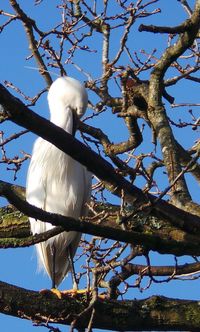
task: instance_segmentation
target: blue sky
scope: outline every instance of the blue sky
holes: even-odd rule
[[[14,22],[0,34],[1,46],[0,58],[1,68],[1,84],[6,80],[12,82],[28,95],[33,96],[46,85],[36,70],[32,70],[26,67],[37,67],[34,60],[28,61],[24,59],[29,55],[28,44],[21,24]],[[0,272],[0,280],[29,289],[37,290],[50,287],[50,281],[45,274],[37,273],[37,264],[33,247],[25,249],[1,250],[0,259],[2,268]],[[157,6],[161,8],[162,12],[156,15],[150,16],[143,21],[139,20],[133,28],[129,44],[133,49],[139,51],[143,49],[150,53],[153,49],[157,48],[156,56],[159,57],[167,41],[167,36],[153,35],[146,33],[138,33],[137,29],[140,23],[160,25],[177,25],[187,18],[185,11],[181,9],[180,2],[173,0],[169,1],[161,0]],[[199,299],[200,280],[192,281],[174,281],[169,283],[152,285],[150,289],[142,293],[134,289],[133,298],[145,298],[154,294],[183,298],[190,298]],[[40,6],[33,6],[34,1],[22,0],[18,2],[26,12],[39,22],[39,26],[47,30],[54,24],[58,23],[60,19],[59,15],[54,6],[60,2],[44,0]],[[114,119],[111,113],[107,113],[97,119],[95,124],[103,129],[114,142],[126,138],[126,131],[121,129],[121,120]],[[179,83],[177,87],[171,87],[167,91],[176,97],[176,103],[189,102],[199,102],[199,87],[189,81]],[[100,73],[100,56],[98,52],[90,54],[79,52],[75,59],[77,64],[84,66],[85,70],[91,72],[96,79]],[[9,332],[14,330],[23,332],[28,331],[32,332],[37,330],[29,321],[21,320],[0,314],[0,327]],[[175,132],[179,141],[188,148],[198,137],[200,133],[185,129],[184,136],[179,128]],[[33,142],[36,136],[32,134],[28,134],[25,139],[20,139],[17,144],[17,152],[20,156],[22,150],[31,153]],[[166,106],[171,117],[177,121],[182,117],[189,122],[189,115],[186,108],[171,109],[166,101]],[[48,107],[45,94],[39,101],[36,107],[31,108],[36,112],[48,118]],[[173,264],[175,259],[171,256],[161,256],[153,254],[152,259],[152,264]],[[7,138],[13,132],[18,132],[20,128],[11,123],[5,123],[0,126]],[[191,184],[190,189],[194,200],[199,202],[199,189],[192,177],[188,175],[188,180]],[[85,77],[72,65],[66,65],[66,69],[69,75],[84,81]],[[25,186],[25,182],[28,162],[26,162],[17,177],[16,183]],[[13,182],[13,172],[6,172],[5,166],[1,164],[1,179]],[[116,32],[112,37],[112,50],[113,54],[118,47],[121,34]],[[91,41],[91,48],[98,51],[101,46],[99,36],[95,36],[97,39]],[[0,1],[0,9],[12,12],[8,1]],[[9,156],[16,154],[16,146],[14,142],[7,147]],[[152,147],[149,138],[149,144],[145,139],[139,150],[144,151]],[[62,288],[71,288],[71,280],[70,276],[62,283]],[[130,65],[128,57],[123,55],[120,65]],[[110,90],[118,95],[117,87],[112,84]],[[115,1],[111,0],[113,6],[109,12],[115,11]],[[184,263],[187,257],[179,258],[179,263]],[[197,115],[199,110],[196,106],[193,113]],[[148,79],[148,74],[144,74],[141,78]],[[117,203],[119,199],[111,198],[113,202]],[[164,179],[162,184],[164,188],[167,183]],[[5,22],[4,18],[0,16],[0,22]],[[5,200],[1,199],[1,205],[5,205]],[[189,1],[192,8],[195,1]],[[94,96],[90,93],[89,98],[93,100]],[[146,127],[146,135],[151,137]],[[138,263],[146,263],[141,258]],[[41,327],[39,331],[48,331]],[[66,332],[66,327],[60,329]],[[142,185],[139,180],[137,185]],[[169,72],[167,77],[173,73]],[[88,114],[92,113],[88,109]]]

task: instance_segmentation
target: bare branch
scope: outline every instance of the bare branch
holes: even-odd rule
[[[46,66],[39,52],[37,42],[35,39],[33,29],[33,24],[35,27],[35,22],[30,18],[26,15],[19,5],[16,0],[10,0],[10,3],[13,8],[17,14],[19,19],[22,21],[25,28],[26,34],[27,32],[27,37],[30,43],[30,50],[32,51],[33,55],[35,58],[39,68],[40,72],[43,76],[47,84],[48,87],[52,84],[52,80],[50,76]]]

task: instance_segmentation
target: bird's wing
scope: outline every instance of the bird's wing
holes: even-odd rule
[[[33,153],[31,161],[29,168],[27,177],[26,198],[29,203],[42,209],[45,210],[46,198],[46,184],[43,178],[42,168],[39,166]],[[38,259],[38,269],[41,270],[44,268],[49,276],[52,277],[52,253],[51,246],[48,241],[36,244],[36,248]],[[31,230],[32,234],[39,234],[44,232],[54,227],[50,224],[33,218],[29,218]]]
[[[45,182],[43,178],[42,168],[42,164],[40,161],[42,157],[44,148],[44,144],[43,144],[45,141],[39,138],[35,141],[35,142],[32,156],[28,171],[27,177],[26,190],[26,200],[31,204],[39,208],[43,209],[45,208],[46,192],[46,186]]]
[[[37,207],[45,210],[46,196],[46,185],[45,180],[43,175],[42,160],[45,152],[44,150],[48,148],[45,141],[39,137],[35,142],[32,155],[31,161],[29,167],[27,176],[26,193],[26,200],[31,204]],[[43,241],[43,243],[38,243],[36,246],[37,251],[39,260],[38,259],[39,266],[39,270],[44,266],[49,274],[50,273],[48,263],[48,259],[45,246]],[[49,224],[33,218],[29,218],[32,234],[38,234],[42,233],[46,231]]]

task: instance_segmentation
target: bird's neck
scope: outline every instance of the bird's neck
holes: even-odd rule
[[[62,107],[58,105],[51,107],[51,112],[50,121],[56,125],[63,129],[67,132],[71,134],[72,134],[73,130],[73,114],[71,109],[69,108],[71,107]]]

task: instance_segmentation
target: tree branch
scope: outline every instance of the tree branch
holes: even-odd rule
[[[10,203],[17,207],[20,211],[29,216],[42,221],[51,223],[55,226],[62,226],[63,230],[68,231],[77,231],[83,233],[89,234],[120,241],[130,243],[134,245],[138,244],[144,246],[148,250],[154,250],[161,253],[171,253],[177,255],[198,255],[200,249],[198,237],[182,233],[178,230],[168,231],[168,235],[165,239],[162,234],[156,233],[153,228],[152,231],[148,230],[147,234],[134,231],[134,230],[123,230],[119,224],[116,224],[116,219],[114,222],[114,227],[112,227],[108,224],[103,223],[99,224],[88,222],[88,218],[76,220],[70,217],[49,213],[29,204],[29,203],[21,199],[10,184],[0,181],[0,195],[6,197]]]
[[[152,328],[156,331],[176,330],[183,331],[188,330],[193,331],[198,329],[200,325],[199,310],[199,301],[169,299],[165,297],[154,296],[144,300],[129,300],[125,301],[109,300],[97,300],[94,305],[95,309],[95,314],[93,322],[93,328],[121,331],[123,330],[132,331],[136,331],[151,330]],[[87,308],[88,304],[84,297],[74,298],[68,296],[58,299],[56,295],[51,293],[44,295],[40,293],[13,286],[0,281],[0,312],[9,315],[30,320],[38,324],[43,322],[64,324],[70,325],[77,317],[80,312]],[[89,322],[91,312],[89,311],[78,320],[75,327],[86,328]]]
[[[177,26],[171,27],[162,26],[146,25],[142,24],[140,25],[138,30],[141,32],[145,31],[146,32],[161,33],[174,34],[178,34],[183,33],[191,29],[192,27],[190,20],[186,20],[181,24]]]
[[[164,109],[161,98],[162,97],[163,79],[165,73],[172,63],[192,45],[199,30],[200,20],[200,2],[196,1],[195,9],[190,19],[185,22],[186,27],[187,27],[185,32],[179,36],[178,41],[164,52],[159,61],[156,63],[152,72],[149,87],[148,117],[155,131],[160,142],[164,161],[168,174],[170,184],[172,184],[174,180],[181,172],[180,159],[178,155],[177,146]],[[184,208],[191,199],[185,180],[183,175],[177,182],[173,189],[172,198],[175,204]]]
[[[27,36],[29,43],[29,47],[38,65],[41,74],[44,78],[47,84],[48,87],[52,84],[52,80],[50,75],[44,62],[41,55],[40,54],[38,48],[38,44],[36,40],[35,39],[33,29],[33,25],[35,25],[35,22],[25,14],[25,13],[20,7],[16,0],[10,0],[10,3],[13,8],[17,14],[18,20],[19,18],[22,22],[24,26]]]

